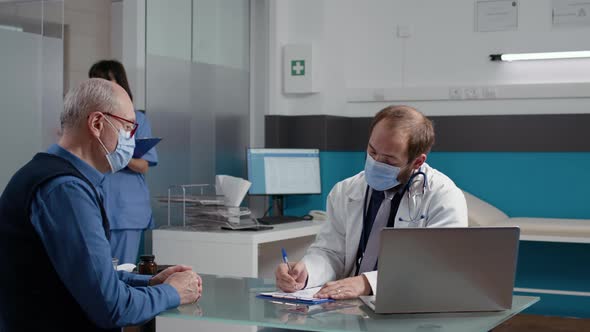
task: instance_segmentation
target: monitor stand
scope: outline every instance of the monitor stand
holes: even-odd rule
[[[298,216],[285,216],[283,207],[284,199],[284,195],[272,195],[272,213],[270,216],[266,216],[261,218],[258,218],[258,222],[265,225],[271,225],[299,221],[303,220],[303,218]]]
[[[284,196],[282,195],[272,195],[272,216],[282,216],[284,215],[283,204],[284,200]]]

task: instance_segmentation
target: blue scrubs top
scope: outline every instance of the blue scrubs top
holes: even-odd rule
[[[112,264],[110,245],[104,233],[98,199],[87,183],[77,177],[63,176],[54,179],[41,186],[35,195],[31,205],[31,222],[42,242],[56,272],[68,290],[91,320],[103,328],[110,328],[141,323],[168,309],[176,307],[180,304],[180,297],[175,289],[167,284],[147,287],[150,277],[115,271]],[[58,145],[52,145],[47,152],[64,158],[72,163],[96,188],[98,193],[102,195],[101,184],[105,176],[94,168]]]
[[[105,207],[109,221],[111,230],[141,230],[154,227],[150,199],[150,195],[144,174],[136,173],[127,167],[116,173],[107,175],[103,184],[105,195]],[[144,112],[139,111],[135,111],[138,128],[135,134],[136,138],[152,137],[151,126]],[[147,161],[150,167],[157,165],[158,161],[156,149],[152,148],[141,158]]]

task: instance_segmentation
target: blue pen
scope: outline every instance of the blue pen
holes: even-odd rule
[[[281,249],[283,260],[284,263],[287,264],[289,273],[291,273],[291,266],[289,264],[287,254],[285,249],[283,248],[281,248]]]

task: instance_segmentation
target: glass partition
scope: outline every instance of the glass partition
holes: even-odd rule
[[[152,196],[165,195],[170,184],[204,183],[213,184],[215,174],[227,174],[246,178],[245,154],[249,139],[249,96],[250,0],[181,0],[170,2],[146,0],[146,113],[151,122],[154,136],[163,137],[163,141],[158,145],[159,165],[149,171],[148,182]],[[154,216],[158,226],[166,223],[167,215],[165,209],[154,202]]]
[[[59,127],[59,114],[62,108],[63,88],[63,0],[22,1],[0,1],[0,74],[0,153],[3,157],[0,167],[0,191],[3,189],[15,171],[31,159],[36,152],[43,150],[56,141]]]

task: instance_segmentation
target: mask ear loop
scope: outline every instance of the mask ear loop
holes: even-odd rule
[[[108,122],[112,129],[114,129],[118,136],[120,134],[117,131],[115,126],[109,121],[107,117],[103,114],[104,119]],[[113,153],[109,151],[108,150],[100,138],[97,138],[99,142],[107,154]],[[109,163],[110,165],[110,160]],[[117,143],[118,145],[118,142]]]
[[[100,138],[97,138],[100,144],[108,155],[109,154],[112,153],[108,151],[108,150],[104,144],[101,140]]]
[[[117,130],[117,129],[107,117],[105,115],[104,119],[108,122],[111,127],[117,134],[117,135],[119,134],[119,130]]]

